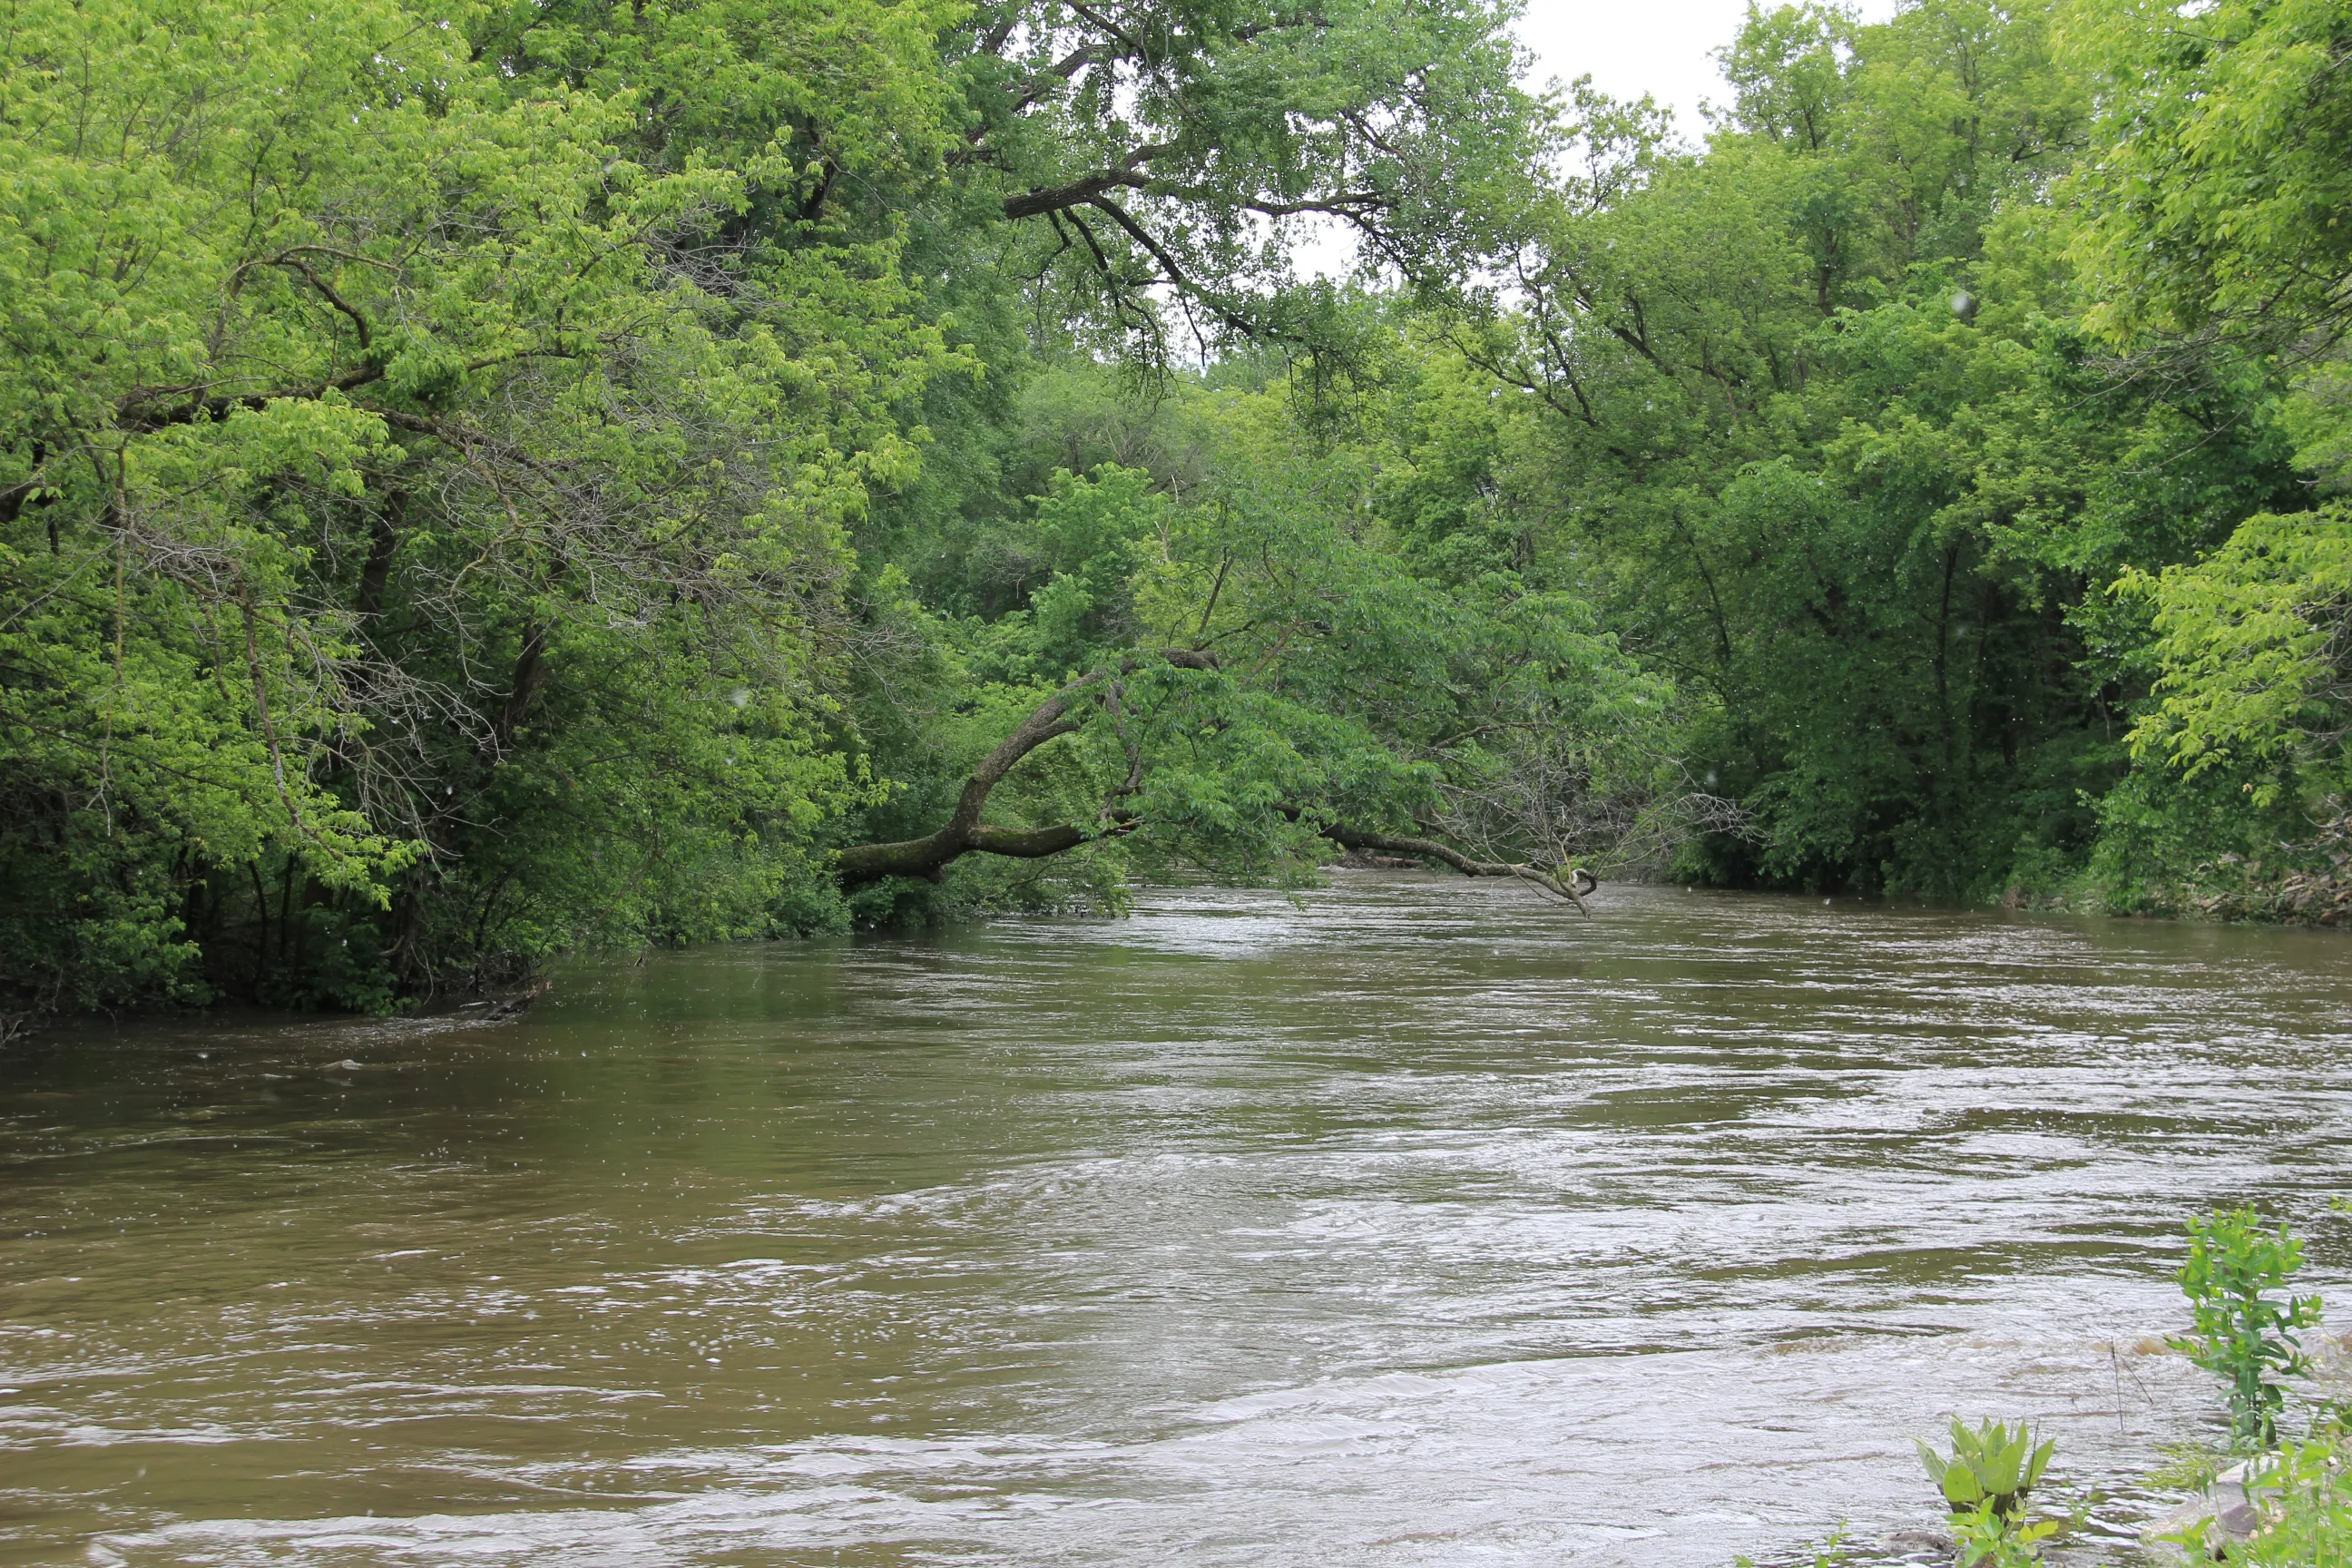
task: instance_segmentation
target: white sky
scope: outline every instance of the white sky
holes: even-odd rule
[[[1729,43],[1745,14],[1746,0],[1529,0],[1517,31],[1537,58],[1537,85],[1552,77],[1564,81],[1590,72],[1597,88],[1615,98],[1634,98],[1646,91],[1675,110],[1683,136],[1695,144],[1702,143],[1706,127],[1696,110],[1702,98],[1723,101],[1729,96],[1709,52]],[[1862,0],[1859,9],[1866,21],[1881,21],[1894,13],[1893,0]]]
[[[1745,15],[1748,0],[1524,0],[1525,11],[1516,31],[1535,56],[1532,87],[1590,73],[1597,88],[1614,98],[1636,98],[1646,92],[1674,112],[1680,133],[1694,148],[1704,147],[1706,126],[1697,109],[1702,100],[1724,101],[1730,96],[1711,53],[1730,42]],[[1306,277],[1339,278],[1348,271],[1354,254],[1353,239],[1333,220],[1307,219],[1293,230],[1293,262]],[[1866,22],[1883,21],[1894,14],[1897,0],[1849,0]]]

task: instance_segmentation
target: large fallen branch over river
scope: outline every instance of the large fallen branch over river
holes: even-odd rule
[[[1082,676],[1040,705],[968,774],[948,824],[922,837],[852,847],[839,852],[836,870],[844,886],[862,885],[894,876],[940,880],[948,866],[968,854],[981,853],[1024,859],[1045,858],[1066,852],[1092,839],[1120,836],[1144,825],[1140,816],[1107,810],[1104,821],[1090,829],[1071,823],[1026,829],[990,826],[982,820],[991,794],[1033,751],[1084,727],[1091,703],[1119,701],[1119,677],[1132,672],[1137,660],[1129,658],[1118,668]],[[1433,838],[1360,832],[1339,824],[1318,825],[1318,834],[1344,848],[1412,858],[1448,867],[1466,876],[1517,879],[1584,910],[1582,896],[1598,889],[1598,880],[1584,869],[1561,868],[1567,878],[1524,862],[1484,861]],[[1190,649],[1155,649],[1155,656],[1183,668],[1218,669],[1215,654]],[[1279,808],[1295,821],[1305,816],[1299,807]],[[1139,773],[1132,770],[1121,794],[1133,791]]]
[[[1570,873],[1569,880],[1524,862],[1479,861],[1434,839],[1361,833],[1336,825],[1321,827],[1321,835],[1346,848],[1414,858],[1437,862],[1470,877],[1507,877],[1526,881],[1560,898],[1584,911],[1582,895],[1597,890],[1599,879],[1582,868],[1562,868]]]

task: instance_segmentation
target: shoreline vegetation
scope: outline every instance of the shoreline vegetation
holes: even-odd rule
[[[2190,1331],[2162,1343],[2218,1379],[2229,1419],[2223,1441],[2191,1439],[2167,1446],[2168,1462],[2139,1482],[2144,1489],[2182,1499],[2142,1527],[2139,1561],[2184,1568],[2339,1568],[2352,1562],[2352,1384],[2345,1378],[2352,1335],[2323,1349],[2321,1299],[2293,1292],[2304,1244],[2284,1222],[2273,1226],[2251,1206],[2201,1215],[2189,1224],[2189,1256],[2176,1276],[2190,1306]],[[1959,1568],[2011,1568],[2074,1560],[2069,1537],[2084,1524],[2091,1501],[2078,1493],[2064,1512],[2029,1506],[2059,1447],[2037,1438],[2027,1421],[1968,1423],[1955,1415],[1944,1451],[1915,1439],[1931,1488],[1948,1510],[1944,1536],[1873,1543],[1853,1541],[1843,1528],[1781,1562],[1788,1568],[1837,1568],[1859,1563],[1953,1563]]]
[[[554,955],[1092,907],[1165,879],[1298,887],[1349,852],[1517,880],[1570,917],[1591,885],[1623,879],[2329,926],[2352,917],[2352,16],[2337,0],[1909,0],[1878,25],[1826,4],[1755,5],[1720,51],[1730,92],[1694,146],[1655,103],[1530,82],[1506,1],[679,0],[679,4],[26,0],[0,31],[0,1005],[8,1021],[226,1004],[370,1013],[527,990]]]

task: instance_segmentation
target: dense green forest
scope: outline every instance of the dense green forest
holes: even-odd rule
[[[1600,875],[2232,917],[2329,919],[2351,905],[2346,737],[2352,732],[2352,9],[2344,0],[1916,0],[1881,26],[1820,5],[1753,11],[1722,54],[1732,94],[1692,148],[1654,105],[1529,83],[1506,0],[530,0],[527,3],[10,0],[0,38],[0,1011],[26,1015],[221,999],[362,1009],[520,983],[556,952],[917,922],[995,909],[1117,905],[1139,879],[1206,877],[1299,884],[1350,849],[1514,879],[1565,907]]]

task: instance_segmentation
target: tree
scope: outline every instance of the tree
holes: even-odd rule
[[[754,276],[688,241],[752,200],[748,176],[706,164],[656,172],[619,155],[637,116],[632,95],[521,97],[447,25],[389,4],[313,9],[159,3],[18,8],[7,37],[0,279],[10,302],[0,374],[0,561],[10,612],[0,646],[9,973],[34,998],[82,1003],[202,993],[205,966],[264,997],[365,1002],[516,950],[514,905],[540,947],[634,923],[717,861],[733,861],[745,891],[688,931],[756,924],[787,831],[856,798],[862,786],[823,743],[822,667],[846,557],[841,526],[868,484],[910,459],[892,406],[956,359],[870,247],[809,247]]]
[[[2097,293],[2088,319],[2116,340],[2215,333],[2305,355],[2325,353],[2352,323],[2352,237],[2342,216],[2352,204],[2352,92],[2345,79],[2352,51],[2352,17],[2330,0],[2234,0],[2197,7],[2084,1],[2073,16],[2073,58],[2104,87],[2099,153],[2070,182],[2085,218],[2075,250]]]
[[[2139,770],[2110,803],[2112,878],[2147,902],[2240,913],[2317,911],[2337,918],[2352,717],[2352,651],[2346,643],[2352,569],[2352,512],[2343,502],[2352,432],[2343,339],[2352,317],[2352,242],[2341,217],[2352,195],[2352,19],[2334,5],[2257,3],[2197,8],[2084,5],[2074,17],[2075,56],[2104,80],[2101,153],[2070,182],[2082,221],[2073,251],[2096,300],[2086,315],[2128,376],[2159,384],[2235,379],[2266,399],[2292,443],[2298,482],[2200,557],[2122,576],[2116,595],[2149,616],[2154,689],[2130,736]],[[2126,848],[2160,870],[2127,868]]]
[[[1514,82],[1521,58],[1495,0],[1326,0],[1322,3],[1066,4],[1064,0],[994,0],[973,8],[828,5],[719,0],[653,7],[566,0],[509,15],[485,41],[517,81],[642,96],[637,155],[650,166],[679,167],[698,155],[751,173],[751,201],[727,233],[751,247],[789,248],[832,223],[873,235],[908,232],[932,259],[967,247],[1029,283],[1042,318],[1070,325],[1110,352],[1165,362],[1172,311],[1195,353],[1264,339],[1325,354],[1346,346],[1348,322],[1331,287],[1301,279],[1293,262],[1301,241],[1339,233],[1391,279],[1438,290],[1458,283],[1506,241],[1516,200],[1546,142],[1541,107]],[[818,90],[812,52],[842,76]],[[929,78],[908,64],[924,47],[937,52]]]
[[[1936,0],[1867,27],[1832,9],[1756,10],[1724,57],[1736,93],[1703,156],[1670,147],[1654,116],[1584,93],[1576,105],[1581,163],[1521,258],[1522,309],[1455,322],[1453,347],[1519,395],[1464,419],[1493,426],[1488,468],[1530,577],[1591,600],[1637,658],[1675,676],[1686,697],[1688,767],[1749,807],[1749,831],[1695,848],[1683,870],[1727,880],[1994,896],[2084,858],[2099,825],[2087,808],[2127,766],[2116,721],[2139,687],[2147,627],[2100,590],[2126,568],[2157,571],[2210,548],[2289,482],[2285,444],[2247,385],[2227,380],[2117,383],[2077,321],[2053,190],[2086,142],[2086,83],[2053,53],[2047,14]]]

